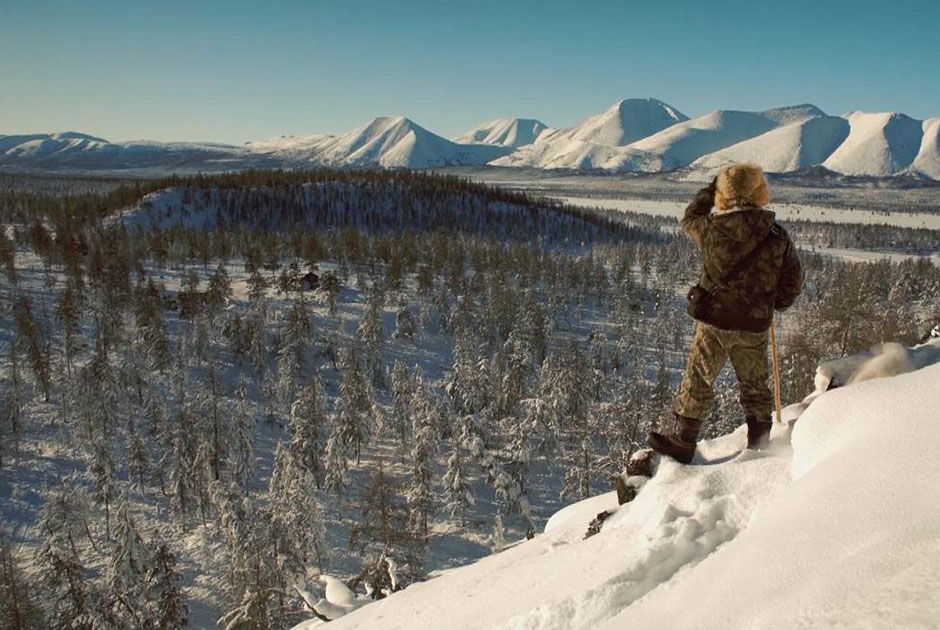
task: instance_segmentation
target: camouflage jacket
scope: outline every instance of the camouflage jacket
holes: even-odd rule
[[[686,210],[682,222],[683,227],[703,253],[704,263],[699,284],[712,293],[710,313],[700,319],[719,328],[760,332],[768,329],[772,321],[774,309],[781,311],[792,305],[802,289],[803,273],[795,248],[787,232],[776,222],[774,213],[757,207],[748,207],[713,213],[714,189],[713,185],[701,190]],[[724,286],[715,285],[744,258],[749,258],[751,262]]]

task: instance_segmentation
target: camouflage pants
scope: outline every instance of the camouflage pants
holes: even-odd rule
[[[767,382],[768,376],[767,356],[769,335],[767,331],[761,333],[720,329],[699,321],[691,348],[682,383],[675,402],[675,411],[680,415],[703,420],[714,405],[714,384],[726,362],[730,358],[739,383],[739,400],[746,416],[753,416],[761,420],[770,421],[772,409],[772,394]]]

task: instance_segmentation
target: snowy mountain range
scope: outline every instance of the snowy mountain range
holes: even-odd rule
[[[29,169],[114,170],[138,168],[219,170],[271,166],[291,168],[309,166],[408,168],[414,169],[466,165],[648,173],[685,170],[707,175],[730,162],[746,160],[760,163],[769,172],[785,173],[817,167],[848,175],[884,177],[908,174],[940,180],[940,117],[919,121],[900,113],[854,113],[832,117],[813,105],[806,104],[753,112],[720,110],[691,119],[664,102],[651,98],[623,100],[569,128],[554,129],[535,119],[507,118],[484,123],[451,140],[429,131],[406,117],[380,117],[342,135],[283,136],[238,146],[208,143],[109,142],[105,139],[76,132],[0,136],[0,167]]]

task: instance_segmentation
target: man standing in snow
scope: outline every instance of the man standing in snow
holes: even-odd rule
[[[685,464],[692,462],[702,422],[714,404],[714,383],[729,357],[739,382],[739,400],[744,410],[748,429],[747,448],[758,449],[766,446],[771,428],[772,394],[768,385],[767,359],[769,331],[775,309],[781,311],[789,307],[802,290],[803,274],[793,243],[784,229],[776,223],[774,213],[762,208],[770,201],[768,184],[761,167],[751,164],[736,164],[723,169],[708,187],[701,190],[686,210],[681,224],[703,253],[704,263],[699,283],[690,292],[690,313],[698,322],[681,387],[675,402],[676,428],[671,436],[651,431],[648,442],[654,450]]]

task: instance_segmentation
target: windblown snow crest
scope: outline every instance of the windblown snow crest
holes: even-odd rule
[[[939,618],[940,606],[933,595],[940,580],[940,547],[936,540],[940,471],[934,455],[940,446],[940,414],[933,403],[940,394],[940,339],[909,349],[893,344],[821,366],[814,395],[785,409],[785,421],[798,418],[790,447],[784,426],[775,426],[770,449],[759,453],[744,451],[745,429],[700,445],[698,466],[682,466],[665,459],[634,501],[619,507],[612,492],[569,506],[552,518],[543,534],[476,563],[445,572],[429,582],[417,584],[333,622],[338,629],[497,628],[517,630],[594,628],[661,627],[667,610],[670,628],[912,627]],[[598,535],[583,539],[587,522],[601,510],[613,511]]]

